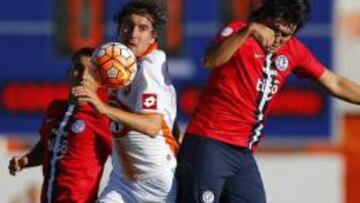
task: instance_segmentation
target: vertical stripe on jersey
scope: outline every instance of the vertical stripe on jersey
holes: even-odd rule
[[[260,140],[264,126],[263,121],[264,123],[264,114],[271,98],[273,95],[272,89],[275,85],[277,72],[274,68],[272,61],[271,62],[272,53],[268,53],[266,57],[265,65],[263,69],[263,74],[261,80],[262,84],[260,88],[261,88],[261,91],[257,90],[258,92],[257,109],[255,113],[256,123],[253,128],[251,135],[249,139],[249,144],[247,148],[252,149],[254,145],[258,143]]]
[[[171,131],[169,127],[165,121],[166,120],[162,120],[161,127],[166,144],[168,145],[172,152],[175,158],[176,157],[179,149],[177,148],[179,148],[178,144]]]
[[[63,137],[67,137],[68,133],[65,129],[68,123],[70,118],[74,111],[75,107],[76,106],[72,104],[70,105],[69,105],[63,118],[57,130],[54,130],[54,133],[55,137],[53,146],[52,155],[50,159],[49,173],[48,184],[46,195],[46,202],[53,202],[53,193],[55,182],[56,168],[56,164],[60,157],[61,149],[61,141]]]

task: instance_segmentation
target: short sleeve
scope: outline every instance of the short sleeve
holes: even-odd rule
[[[304,46],[300,41],[296,41],[297,45],[296,51],[297,57],[297,63],[294,72],[295,75],[301,78],[309,78],[316,79],[322,75],[322,74],[325,70],[325,68],[312,53],[309,49]]]
[[[233,21],[231,22],[223,28],[220,31],[215,37],[212,41],[212,43],[216,43],[220,42],[224,40],[230,36],[234,33],[244,28],[246,25],[245,23],[239,20],[235,21]]]
[[[41,125],[38,131],[39,134],[41,138],[42,138],[46,131],[47,126],[46,125],[47,121],[47,117],[44,117],[42,121]]]
[[[162,52],[157,52],[148,57],[144,58],[139,64],[139,70],[137,78],[138,83],[137,85],[137,89],[135,112],[161,113],[165,110],[166,90],[166,78],[164,72],[167,70],[165,60],[165,54]]]
[[[48,106],[44,114],[44,116],[40,127],[38,131],[39,134],[42,140],[46,135],[48,131],[49,133],[49,128],[51,128],[51,125],[54,121],[55,123],[54,119],[51,118],[51,115],[55,114],[57,109],[58,109],[61,104],[61,102],[57,100],[53,100]]]

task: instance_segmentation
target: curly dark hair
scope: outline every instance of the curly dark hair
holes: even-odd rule
[[[94,51],[94,49],[90,47],[84,47],[82,48],[81,48],[75,52],[73,54],[71,59],[73,63],[79,63],[81,62],[81,58],[82,56],[86,56],[91,57]]]
[[[250,20],[256,22],[263,22],[269,19],[279,19],[289,24],[293,24],[297,25],[297,31],[308,21],[311,10],[310,4],[308,0],[264,0],[263,4],[255,11],[250,15]]]
[[[114,20],[118,27],[117,28],[117,32],[119,32],[119,29],[125,17],[132,14],[135,14],[143,16],[149,15],[152,19],[152,25],[154,29],[154,31],[157,35],[158,36],[156,40],[159,41],[158,37],[162,38],[165,32],[167,19],[167,14],[166,7],[164,1],[156,0],[132,0],[125,4],[123,8],[115,14],[114,19]]]
[[[84,57],[91,57],[94,51],[94,49],[90,47],[83,47],[74,52],[71,58],[71,63],[67,70],[68,72],[72,69],[81,67],[85,66],[82,63],[81,58]]]

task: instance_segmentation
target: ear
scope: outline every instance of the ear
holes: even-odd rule
[[[66,73],[66,77],[69,78],[72,68],[73,67],[71,67],[67,69]]]
[[[156,32],[152,32],[152,37],[151,44],[155,43],[157,40],[158,34]]]

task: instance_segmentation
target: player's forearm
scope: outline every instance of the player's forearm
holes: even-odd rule
[[[209,69],[212,69],[221,65],[225,63],[230,60],[230,59],[239,47],[241,47],[250,34],[249,28],[245,28],[231,35],[230,37],[219,43],[213,44],[208,47],[205,54],[203,61],[205,67]]]
[[[340,78],[338,82],[338,88],[337,92],[334,93],[334,97],[335,96],[343,100],[356,104],[360,104],[360,86],[354,82],[348,79],[339,76]]]
[[[24,156],[27,158],[27,162],[26,167],[30,167],[42,165],[43,155],[43,146],[41,142],[39,141],[29,153]]]
[[[103,109],[102,113],[109,118],[114,121],[118,122],[122,124],[127,128],[133,130],[146,134],[152,137],[154,137],[158,135],[160,130],[161,130],[162,119],[162,115],[158,114],[144,114],[128,112],[108,105]]]
[[[318,82],[323,85],[328,92],[335,97],[336,97],[345,101],[356,104],[360,104],[360,86],[354,82],[348,79],[336,74],[331,71],[327,70],[325,70],[325,72],[319,77]]]

